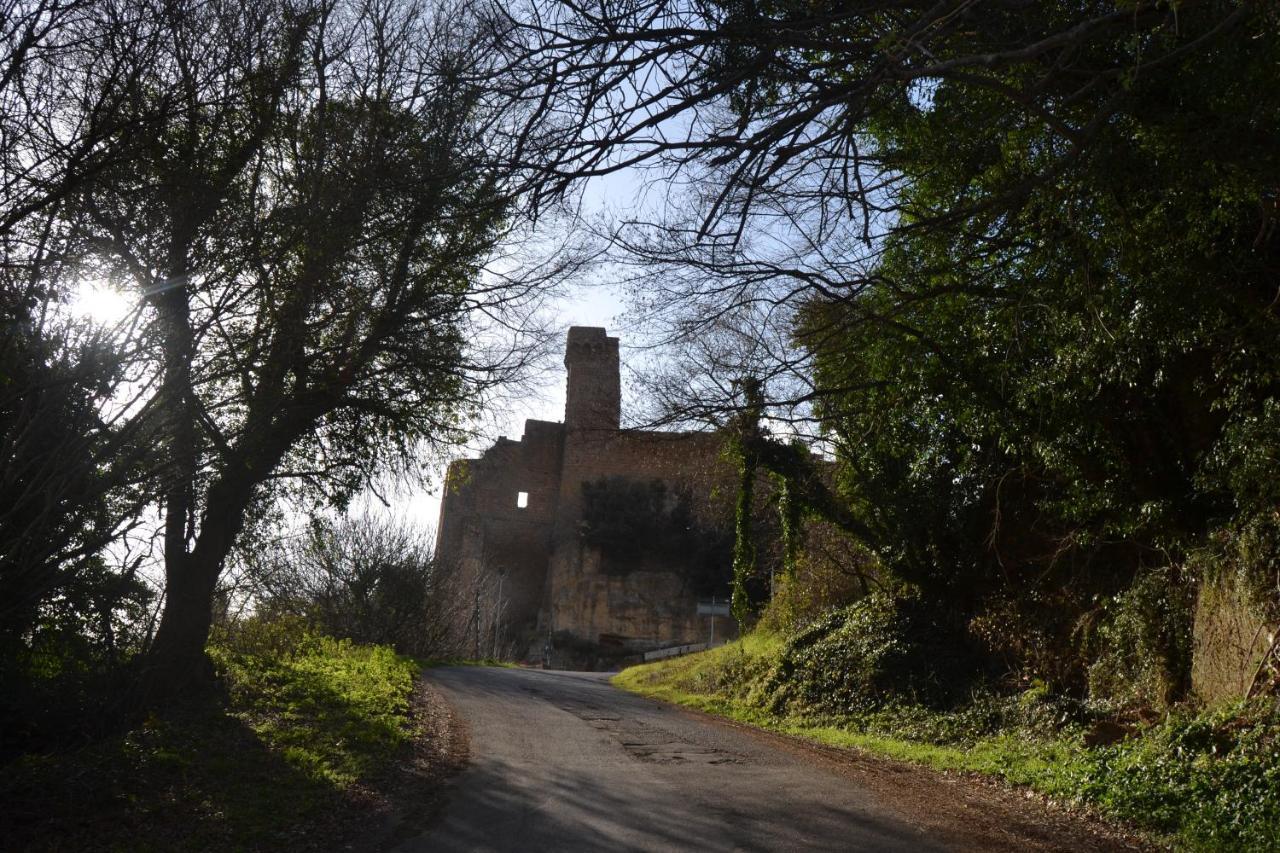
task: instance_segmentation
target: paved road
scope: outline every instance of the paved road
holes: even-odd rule
[[[854,784],[831,765],[761,735],[614,689],[601,674],[486,668],[448,668],[430,671],[429,677],[470,728],[470,766],[457,778],[441,818],[428,833],[397,846],[399,853],[457,851],[769,851],[814,850],[929,851],[957,848],[926,832],[903,807]]]

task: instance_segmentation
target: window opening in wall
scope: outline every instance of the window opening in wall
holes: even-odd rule
[[[528,493],[522,491],[517,493],[516,507],[522,509],[527,508],[528,504]]]

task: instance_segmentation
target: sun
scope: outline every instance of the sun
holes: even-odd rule
[[[92,280],[81,283],[69,305],[71,313],[78,318],[83,318],[102,326],[113,326],[118,324],[130,315],[136,306],[135,301],[103,280]]]

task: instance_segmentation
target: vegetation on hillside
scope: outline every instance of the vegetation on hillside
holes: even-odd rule
[[[838,449],[841,491],[887,571],[967,619],[993,655],[1061,690],[1083,690],[1101,632],[1119,630],[1105,603],[1122,599],[1145,620],[1151,664],[1163,671],[1164,700],[1184,699],[1190,691],[1190,613],[1199,576],[1190,555],[1219,531],[1262,523],[1275,544],[1275,467],[1248,462],[1277,452],[1277,302],[1279,242],[1271,236],[1269,205],[1280,175],[1280,97],[1255,95],[1280,61],[1280,38],[1226,39],[1197,60],[1174,60],[1126,82],[1122,109],[1090,134],[1089,146],[1050,182],[1034,186],[997,214],[981,211],[985,199],[1004,197],[1059,153],[1059,132],[1014,118],[1001,103],[943,81],[922,105],[902,91],[870,131],[888,160],[912,177],[899,196],[906,217],[933,223],[886,236],[876,273],[893,287],[867,289],[858,299],[813,299],[801,312],[799,339],[814,355],[821,421]],[[1253,570],[1274,585],[1275,545]],[[1129,47],[1106,43],[1094,47],[1098,62],[1124,55]],[[1203,32],[1207,7],[1181,23]],[[1152,36],[1147,51],[1179,37],[1166,33]],[[959,204],[975,209],[934,222]],[[1263,34],[1271,23],[1260,13],[1255,24]]]
[[[129,730],[71,750],[26,756],[6,765],[2,784],[4,838],[15,849],[164,851],[331,849],[336,840],[377,829],[379,785],[420,731],[409,704],[418,665],[383,646],[363,646],[307,633],[301,622],[249,620],[219,634],[209,648],[223,694],[167,714],[153,715]]]

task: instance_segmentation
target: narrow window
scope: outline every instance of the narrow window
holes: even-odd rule
[[[523,509],[528,507],[528,493],[522,491],[517,493],[517,499],[516,504],[518,508]]]

